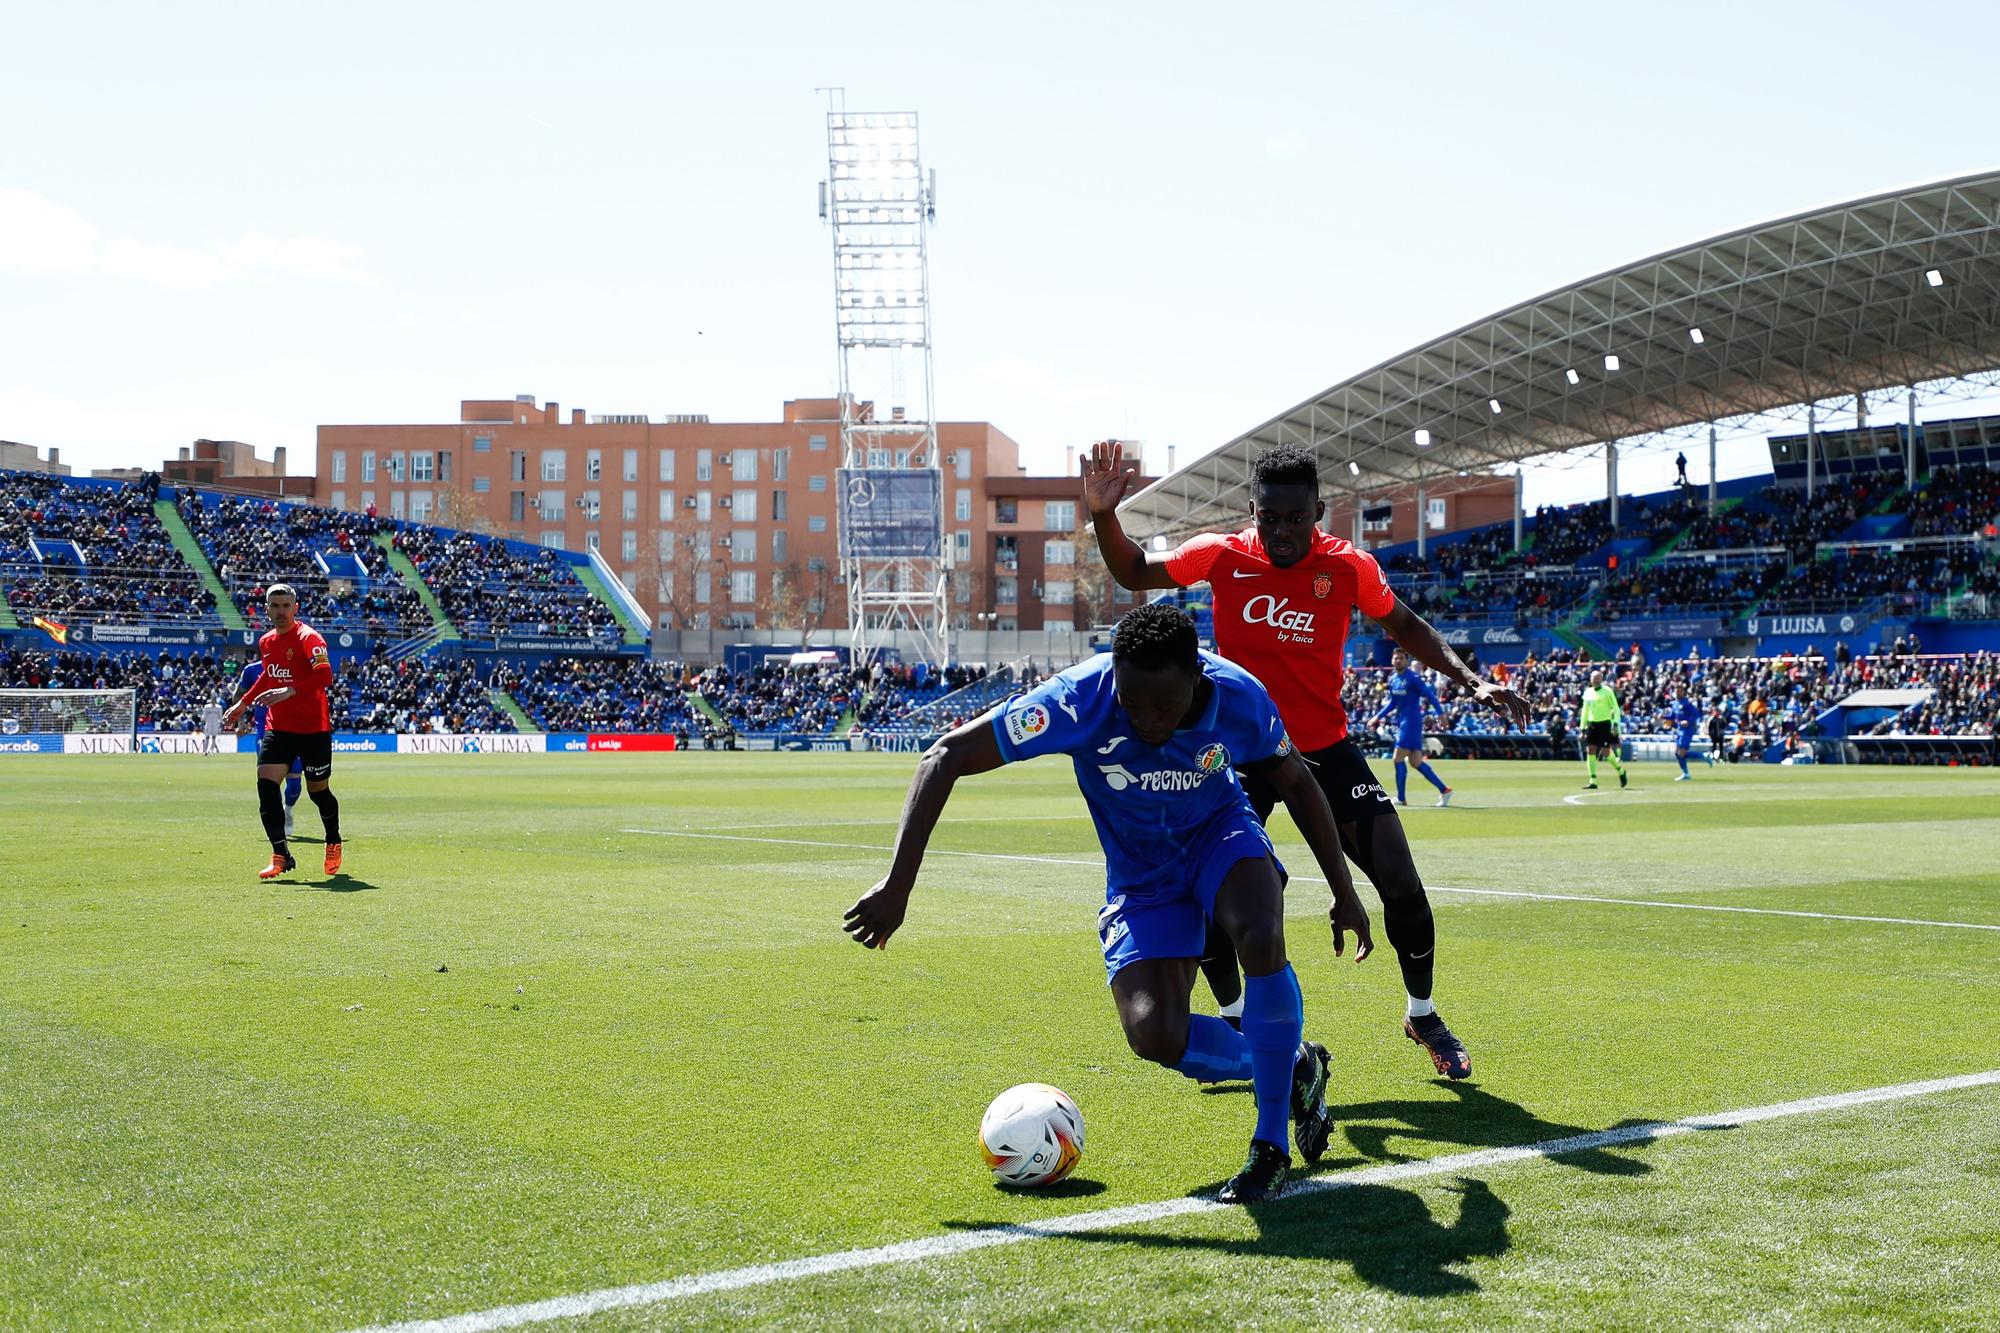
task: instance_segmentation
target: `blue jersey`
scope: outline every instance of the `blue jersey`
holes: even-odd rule
[[[1702,721],[1703,713],[1700,705],[1690,698],[1670,703],[1666,711],[1667,718],[1675,724],[1677,730],[1681,737],[1691,739]]]
[[[1434,709],[1439,706],[1438,696],[1421,674],[1411,667],[1391,674],[1387,685],[1388,696],[1377,716],[1391,715],[1395,718],[1397,734],[1396,743],[1400,749],[1420,749],[1423,744],[1423,720],[1427,708]]]
[[[239,697],[253,690],[262,677],[263,667],[261,660],[253,660],[244,667],[239,675],[238,684]],[[252,708],[252,733],[260,737],[264,735],[268,727],[267,708],[260,706]]]
[[[1200,719],[1157,748],[1139,739],[1116,699],[1110,654],[1101,654],[1062,672],[989,715],[1003,757],[1008,763],[1048,754],[1068,754],[1107,859],[1107,895],[1183,893],[1211,833],[1243,816],[1254,829],[1256,818],[1232,768],[1291,753],[1292,746],[1268,693],[1252,675],[1221,657],[1203,651],[1200,666],[1212,689]]]

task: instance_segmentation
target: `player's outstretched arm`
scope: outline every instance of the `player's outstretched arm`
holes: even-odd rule
[[[1366,911],[1355,891],[1329,803],[1301,757],[1294,750],[1259,765],[1247,765],[1248,771],[1259,772],[1276,788],[1292,818],[1306,840],[1330,886],[1332,897],[1329,913],[1336,957],[1344,952],[1346,931],[1352,930],[1356,937],[1355,962],[1363,961],[1373,952],[1372,932]]]
[[[958,777],[991,771],[1004,763],[990,715],[970,721],[939,740],[925,752],[913,779],[898,826],[890,873],[845,912],[843,929],[863,947],[882,948],[902,923],[927,844]]]
[[[1085,505],[1091,519],[1099,551],[1115,581],[1128,590],[1170,589],[1181,586],[1167,569],[1165,554],[1149,554],[1123,532],[1115,511],[1138,473],[1138,464],[1123,460],[1117,442],[1101,441],[1093,444],[1083,459],[1082,472]]]
[[[1400,597],[1396,597],[1389,612],[1377,621],[1388,635],[1412,657],[1456,682],[1477,700],[1513,725],[1526,726],[1530,715],[1530,707],[1526,699],[1510,687],[1481,679],[1458,656],[1429,623],[1411,609]]]

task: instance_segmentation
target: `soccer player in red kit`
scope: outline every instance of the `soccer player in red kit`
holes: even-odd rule
[[[320,812],[324,826],[324,872],[332,876],[343,865],[338,803],[330,789],[332,732],[327,690],[333,679],[328,646],[321,634],[297,619],[298,597],[288,584],[271,584],[266,593],[266,606],[273,628],[261,636],[258,647],[263,670],[256,689],[236,701],[224,716],[229,726],[246,707],[266,707],[269,725],[260,743],[256,777],[261,819],[272,848],[271,862],[257,876],[268,881],[297,867],[288,849],[280,787],[295,758],[300,759],[308,795]]]
[[[1374,557],[1317,527],[1324,515],[1315,453],[1289,444],[1264,452],[1254,463],[1252,525],[1238,533],[1197,535],[1171,552],[1147,553],[1123,533],[1115,512],[1138,468],[1122,460],[1116,443],[1094,444],[1083,468],[1085,499],[1108,570],[1127,590],[1169,589],[1209,582],[1218,652],[1254,674],[1266,687],[1332,807],[1346,854],[1366,874],[1383,899],[1387,937],[1397,952],[1407,994],[1404,1033],[1425,1048],[1438,1072],[1459,1080],[1471,1075],[1470,1054],[1437,1013],[1432,997],[1436,939],[1433,916],[1394,805],[1351,740],[1342,701],[1344,639],[1353,607],[1375,620],[1411,657],[1442,673],[1511,722],[1526,723],[1529,704],[1509,687],[1480,680],[1425,621],[1394,595]],[[1233,949],[1212,930],[1202,968],[1226,1014],[1241,992]],[[1245,773],[1244,784],[1260,817],[1268,818],[1276,797],[1259,778]]]

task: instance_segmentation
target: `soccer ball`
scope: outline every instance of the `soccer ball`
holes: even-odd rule
[[[979,1139],[986,1162],[1002,1184],[1015,1187],[1038,1187],[1053,1184],[1067,1177],[1081,1158],[1084,1142],[1084,1121],[1074,1101],[1059,1089],[1045,1083],[1024,1083],[1008,1089],[993,1100],[983,1116]]]

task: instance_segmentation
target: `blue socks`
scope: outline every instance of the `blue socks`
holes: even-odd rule
[[[295,805],[300,795],[303,780],[297,775],[286,778],[284,789],[284,802],[286,806]]]
[[[1424,777],[1440,792],[1446,791],[1446,786],[1431,768],[1427,761],[1419,764],[1417,771]]]
[[[1174,1070],[1199,1082],[1212,1082],[1249,1080],[1252,1076],[1252,1054],[1245,1037],[1220,1018],[1206,1015],[1191,1015],[1187,1049]]]
[[[1257,1111],[1256,1137],[1287,1151],[1291,1087],[1294,1068],[1303,1033],[1303,1009],[1302,994],[1293,968],[1288,964],[1276,974],[1244,977],[1243,1039],[1248,1047]]]
[[[1407,763],[1402,761],[1397,761],[1394,766],[1397,795],[1398,802],[1406,802]]]
[[[1682,775],[1688,775],[1688,767],[1686,754],[1677,752],[1676,757]]]

